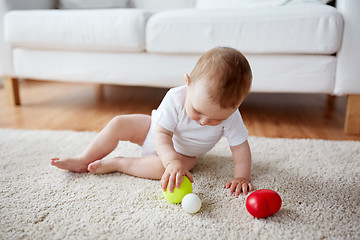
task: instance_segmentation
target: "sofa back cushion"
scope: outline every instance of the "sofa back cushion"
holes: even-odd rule
[[[193,8],[196,4],[196,0],[59,0],[59,4],[58,8],[63,9],[91,9],[114,8],[135,8],[144,9],[153,12],[157,12],[172,9]]]
[[[59,0],[59,8],[62,9],[91,9],[112,8],[124,8],[128,6],[128,1],[130,0],[100,0],[102,1],[96,0]]]
[[[129,7],[136,8],[146,9],[147,10],[156,12],[161,11],[172,9],[192,8],[195,7],[196,0],[130,0],[129,5]]]
[[[339,50],[343,31],[343,19],[341,13],[332,7],[320,4],[302,4],[295,5],[261,8],[205,9],[181,9],[161,12],[154,15],[149,19],[146,28],[146,48],[148,52],[159,53],[202,53],[216,46],[230,46],[236,48],[245,53],[258,54],[333,54]]]
[[[141,52],[145,51],[145,29],[147,20],[150,15],[147,11],[140,9],[125,9],[101,9],[95,10],[91,9],[85,10],[42,10],[10,11],[5,16],[5,32],[4,30],[5,39],[13,47],[44,49],[50,49],[82,51]]]
[[[322,4],[326,4],[332,1],[333,0],[197,0],[195,6],[198,8],[213,8],[217,9],[222,8],[247,8],[268,7],[281,6],[295,4],[307,4],[311,3]]]

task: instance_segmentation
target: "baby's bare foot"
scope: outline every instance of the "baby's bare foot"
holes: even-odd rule
[[[122,157],[118,157],[116,158],[112,158],[108,159],[98,160],[88,165],[88,171],[95,174],[104,174],[119,171],[119,161],[121,158]]]
[[[58,168],[67,170],[79,173],[83,173],[88,172],[87,167],[88,167],[88,163],[87,162],[80,158],[68,158],[62,159],[56,158],[52,158],[51,161],[51,165],[58,167]]]

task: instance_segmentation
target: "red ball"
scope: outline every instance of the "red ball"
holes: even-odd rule
[[[281,208],[282,200],[279,194],[276,192],[272,190],[266,189],[261,189],[255,191],[248,196],[246,202],[246,208],[249,213],[253,216],[257,218],[264,218],[270,216],[274,214]]]

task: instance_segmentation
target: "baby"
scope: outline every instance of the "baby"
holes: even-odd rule
[[[96,174],[103,174],[117,171],[139,177],[153,179],[161,179],[161,186],[164,192],[168,186],[170,193],[176,187],[178,188],[183,180],[183,176],[187,176],[194,183],[190,170],[196,165],[196,157],[207,152],[212,149],[223,135],[227,138],[232,153],[234,165],[234,175],[232,180],[228,181],[225,185],[236,198],[242,193],[246,194],[254,189],[250,181],[251,171],[251,155],[249,145],[247,140],[248,132],[243,122],[238,108],[248,93],[251,85],[252,73],[248,61],[239,51],[226,47],[217,47],[206,52],[199,60],[190,75],[185,74],[186,85],[170,89],[164,98],[157,110],[153,110],[151,116],[138,114],[130,115],[121,115],[113,118],[95,138],[79,157],[75,157],[62,159],[56,158],[51,159],[51,164],[59,168],[77,172],[90,172]],[[121,157],[104,158],[117,147],[119,141],[129,141],[141,145],[142,157],[134,158]]]

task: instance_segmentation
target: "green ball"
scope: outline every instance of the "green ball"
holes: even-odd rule
[[[168,187],[165,192],[163,190],[163,194],[165,198],[165,199],[171,203],[181,203],[182,200],[184,196],[190,193],[192,193],[193,187],[192,189],[192,184],[189,179],[185,176],[184,177],[183,181],[181,184],[179,188],[177,188],[175,187],[173,192],[171,193],[170,194]]]

